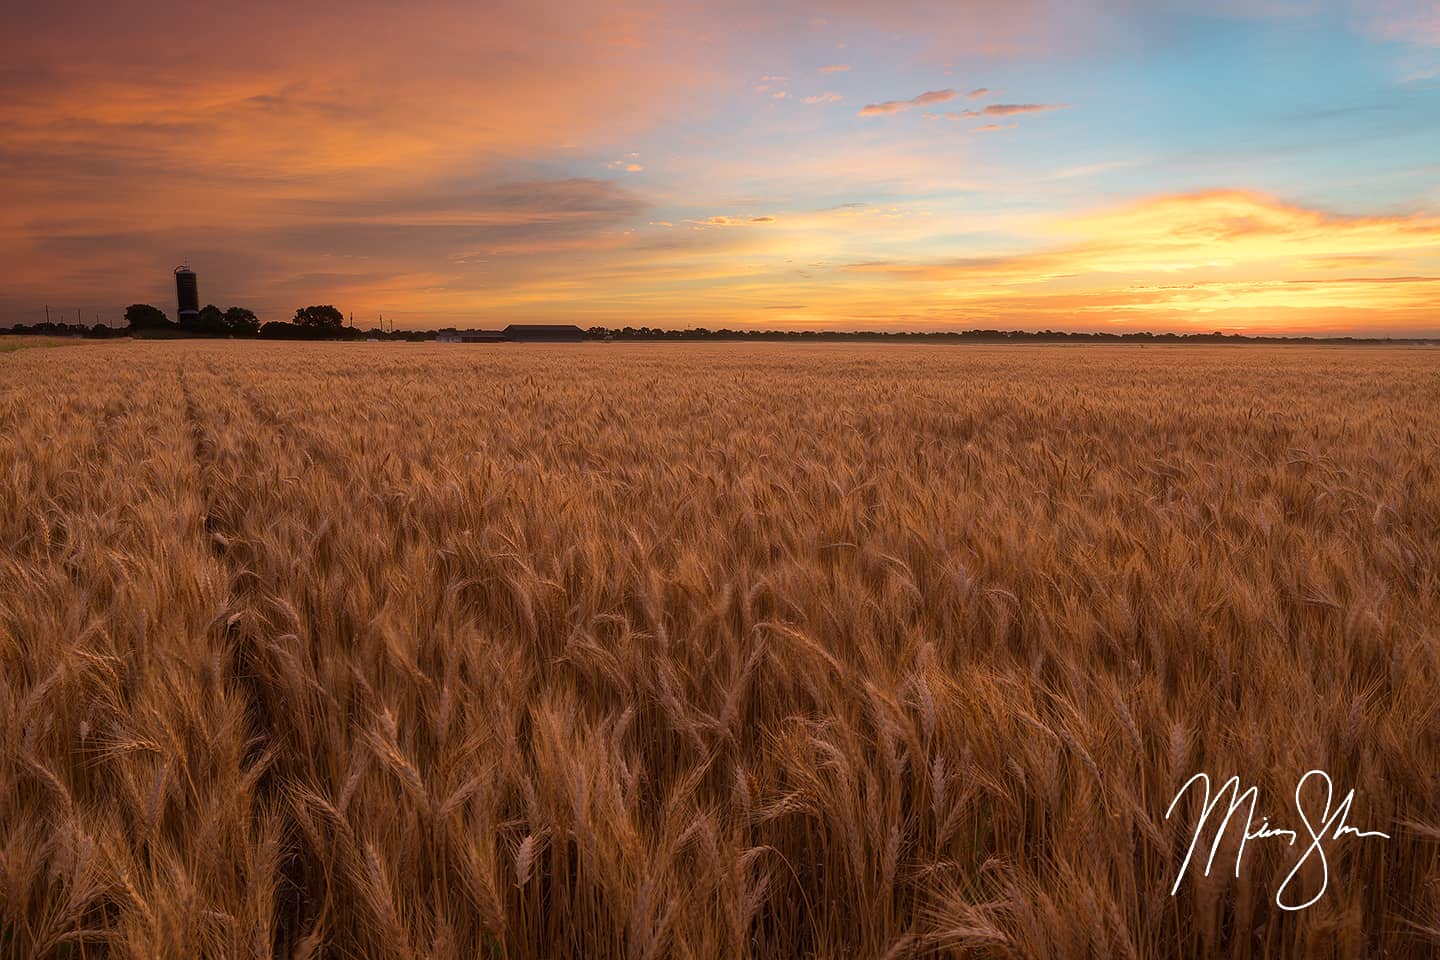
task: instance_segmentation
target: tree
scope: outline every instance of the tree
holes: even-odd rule
[[[187,328],[198,333],[223,335],[228,332],[223,313],[218,307],[212,304],[208,304],[200,310],[197,317]]]
[[[339,310],[330,305],[306,306],[297,310],[292,322],[299,326],[326,332],[339,332],[344,322],[344,316]]]
[[[224,323],[230,334],[237,337],[253,337],[258,335],[260,328],[259,322],[255,314],[247,308],[233,306],[224,312]]]
[[[259,328],[258,337],[262,339],[303,340],[312,340],[333,339],[327,328],[312,326],[306,326],[295,323],[270,321]]]
[[[151,305],[145,304],[133,304],[126,308],[124,317],[128,326],[135,329],[143,329],[164,328],[172,325],[163,311]]]

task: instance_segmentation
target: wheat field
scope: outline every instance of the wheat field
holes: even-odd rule
[[[13,351],[0,363],[0,957],[717,957],[1423,957],[1440,951],[1440,356],[1427,349],[677,345],[471,346],[172,341]],[[1292,820],[1296,780],[1314,767],[1356,793],[1352,823],[1391,837],[1330,843],[1327,892],[1305,911],[1278,910],[1274,892],[1299,850],[1252,840],[1237,879],[1232,834],[1208,879],[1194,865],[1171,896],[1195,818],[1164,816],[1181,783],[1198,771],[1255,784],[1271,821]]]

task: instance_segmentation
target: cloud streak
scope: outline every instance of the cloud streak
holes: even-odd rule
[[[744,226],[752,224],[768,224],[776,222],[776,217],[769,215],[747,217],[735,217],[724,215],[716,215],[701,219],[689,219],[682,221],[698,228],[709,227],[725,227]]]
[[[951,100],[957,95],[952,88],[925,92],[907,100],[895,100],[868,104],[859,111],[859,116],[872,116],[893,114],[907,111],[918,106],[926,106]]]
[[[941,119],[955,121],[987,117],[1006,117],[1068,109],[1072,108],[1070,104],[997,104],[978,109],[970,109],[962,111],[948,111],[941,113],[925,113],[926,119]]]
[[[996,104],[987,106],[980,111],[983,116],[1009,116],[1069,109],[1070,104]]]

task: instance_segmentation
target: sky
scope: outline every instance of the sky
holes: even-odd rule
[[[186,260],[198,273],[201,302],[251,307],[263,321],[288,319],[299,305],[333,303],[364,328],[384,319],[410,329],[552,321],[607,326],[1134,331],[1437,335],[1440,321],[1440,0],[1207,0],[885,0],[726,0],[504,0],[197,3],[51,0],[6,11],[0,63],[0,325],[58,318],[120,324],[125,304],[148,301],[175,315],[172,268]]]

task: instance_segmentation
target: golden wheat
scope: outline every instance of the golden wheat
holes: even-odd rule
[[[118,342],[0,356],[0,957],[907,957],[1427,957],[1440,945],[1440,354],[1423,349],[667,345],[499,346]],[[1301,913],[1277,910],[1273,890],[1296,855],[1283,845],[1250,845],[1239,878],[1221,866],[1170,893],[1191,829],[1164,810],[1191,773],[1239,774],[1280,805],[1312,767],[1357,790],[1357,819],[1393,839],[1335,846],[1327,895]]]

